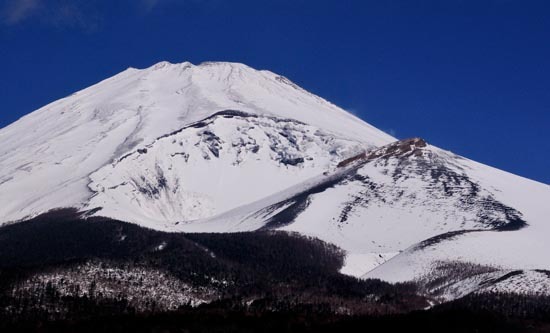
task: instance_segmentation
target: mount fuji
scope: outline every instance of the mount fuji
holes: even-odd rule
[[[142,70],[132,68],[72,95],[47,105],[0,130],[0,231],[37,218],[49,212],[69,208],[80,212],[83,219],[108,218],[162,232],[190,234],[204,233],[281,232],[314,238],[340,248],[346,255],[339,272],[363,279],[378,279],[394,283],[415,283],[421,286],[422,294],[439,303],[475,294],[497,291],[550,295],[550,204],[550,186],[527,179],[481,164],[431,145],[421,138],[398,140],[329,102],[304,90],[285,77],[263,70],[259,71],[242,64],[219,62],[174,64],[163,62]]]

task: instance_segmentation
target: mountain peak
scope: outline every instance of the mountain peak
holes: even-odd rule
[[[223,110],[233,110],[269,119],[289,119],[309,125],[308,129],[336,139],[359,143],[367,147],[381,146],[394,141],[392,137],[327,101],[304,90],[282,76],[266,71],[259,71],[240,63],[208,62],[195,65],[188,62],[174,64],[164,61],[142,70],[128,70],[35,111],[0,131],[3,144],[0,148],[0,216],[4,216],[0,222],[13,221],[57,207],[72,207],[81,205],[91,195],[87,187],[91,174],[139,147],[144,148],[160,137],[201,121]],[[26,191],[22,200],[12,201],[13,194],[32,187],[34,191]],[[44,184],[39,189],[35,184]]]
[[[169,61],[161,61],[149,67],[140,70],[156,70],[167,69],[190,68],[217,68],[221,69],[225,68],[246,69],[251,71],[264,72],[270,72],[263,70],[257,70],[245,64],[237,62],[215,61],[205,61],[198,64],[194,64],[188,61],[181,62],[177,63],[173,63]]]

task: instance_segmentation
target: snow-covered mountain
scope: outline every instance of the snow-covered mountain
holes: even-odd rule
[[[448,300],[473,292],[508,289],[529,290],[531,285],[547,285],[550,280],[550,244],[545,240],[550,231],[550,187],[472,161],[433,146],[418,138],[399,141],[332,104],[302,89],[284,77],[235,63],[173,64],[163,62],[143,70],[131,69],[33,112],[0,131],[0,223],[19,221],[60,207],[69,207],[163,231],[192,232],[231,232],[269,229],[296,232],[335,244],[349,253],[342,273],[396,282],[417,281],[426,286],[427,292],[442,300]]]

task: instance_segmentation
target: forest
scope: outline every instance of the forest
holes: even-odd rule
[[[550,328],[550,299],[526,295],[490,294],[468,296],[453,302],[431,307],[420,286],[413,284],[391,284],[377,280],[362,280],[339,274],[345,255],[339,248],[316,239],[289,233],[266,231],[226,234],[196,234],[166,233],[142,228],[135,225],[100,217],[89,217],[70,208],[50,212],[27,221],[0,227],[0,327],[1,331],[93,332],[103,329],[113,332],[223,332],[320,332],[388,329],[392,331],[422,326],[425,331],[470,332],[478,331],[523,332],[527,327],[534,333]]]

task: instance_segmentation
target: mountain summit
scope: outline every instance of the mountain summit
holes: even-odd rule
[[[143,70],[131,68],[97,84],[39,109],[0,131],[0,210],[1,222],[14,221],[33,216],[56,207],[82,207],[94,193],[87,187],[94,172],[134,150],[144,148],[158,138],[227,110],[235,110],[264,119],[293,120],[297,127],[299,123],[309,124],[309,131],[321,131],[331,137],[362,143],[368,147],[389,143],[393,138],[323,99],[305,91],[285,78],[268,71],[257,71],[243,64],[219,62],[209,62],[196,66],[188,62],[177,64],[162,62]]]

